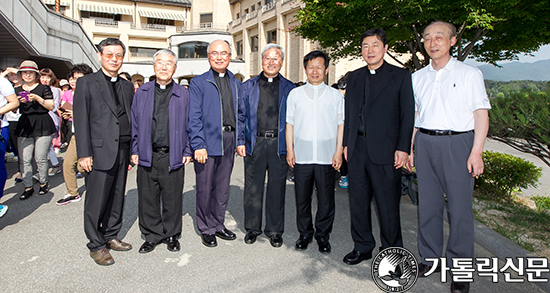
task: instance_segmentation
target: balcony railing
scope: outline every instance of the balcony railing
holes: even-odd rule
[[[248,21],[252,19],[257,17],[257,9],[256,11],[252,11],[252,12],[246,15],[246,20]]]
[[[208,22],[206,23],[200,23],[200,24],[199,28],[202,29],[211,28],[213,27],[213,23],[212,22]]]
[[[272,2],[267,4],[263,6],[262,7],[262,13],[266,13],[267,12],[274,9],[276,6],[277,0],[273,0]]]
[[[240,18],[235,20],[234,20],[229,23],[230,28],[231,27],[235,27],[241,24],[242,22],[242,18]]]
[[[137,29],[153,31],[161,31],[165,32],[166,30],[166,25],[156,24],[140,24],[140,26],[138,26],[134,23],[131,24],[131,29]]]
[[[118,28],[118,21],[112,19],[104,18],[96,18],[95,21],[95,26],[113,27]]]

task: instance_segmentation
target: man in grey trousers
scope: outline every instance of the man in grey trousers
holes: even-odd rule
[[[409,166],[416,164],[419,189],[419,218],[418,247],[422,260],[419,266],[419,278],[440,270],[436,262],[426,258],[440,258],[443,248],[443,222],[445,199],[447,199],[450,218],[450,232],[445,253],[447,268],[453,268],[453,258],[474,258],[474,233],[472,203],[472,197],[475,177],[483,173],[484,164],[482,157],[483,148],[489,126],[488,111],[490,105],[485,89],[483,76],[480,70],[456,60],[450,56],[450,49],[456,42],[456,29],[453,25],[443,22],[435,22],[424,28],[424,47],[432,59],[429,65],[413,74],[413,85],[416,107],[416,116],[413,148],[416,152],[411,152]],[[456,282],[451,281],[451,292],[469,292],[469,283]]]

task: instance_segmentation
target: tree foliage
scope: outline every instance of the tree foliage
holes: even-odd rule
[[[301,0],[306,4],[298,13],[298,18],[302,23],[293,30],[304,38],[320,42],[321,46],[329,50],[331,55],[338,58],[353,56],[360,56],[359,38],[362,33],[370,28],[383,28],[388,36],[390,50],[389,55],[404,66],[414,71],[427,65],[429,58],[421,42],[423,29],[434,20],[448,21],[457,27],[457,44],[453,49],[453,55],[462,61],[469,57],[481,62],[486,62],[495,65],[497,61],[518,59],[517,54],[536,52],[540,46],[550,43],[550,1],[530,0],[477,0],[355,0]],[[411,53],[409,61],[401,63],[397,58],[401,55]]]
[[[550,82],[542,81],[525,80],[509,81],[501,81],[485,80],[485,85],[487,93],[490,98],[500,98],[509,96],[510,93],[518,92],[524,90],[532,91],[537,92],[544,92],[550,89]]]
[[[489,111],[490,115],[490,124],[488,136],[493,139],[503,142],[517,150],[534,155],[550,167],[550,95],[546,92],[524,91],[510,93],[508,97],[494,99],[491,101],[492,109]]]

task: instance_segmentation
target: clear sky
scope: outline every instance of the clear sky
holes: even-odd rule
[[[530,63],[542,60],[545,60],[550,59],[550,45],[545,45],[540,48],[538,52],[534,53],[534,56],[530,56],[522,55],[519,56],[519,62],[526,62]],[[480,63],[475,61],[471,59],[467,59],[465,63],[471,64],[477,66],[485,65],[488,63]],[[505,64],[511,62],[518,61],[516,60],[512,61],[503,61],[497,63],[500,65]]]

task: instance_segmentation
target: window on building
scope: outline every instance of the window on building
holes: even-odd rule
[[[267,43],[277,43],[277,30],[273,30],[268,32],[267,33]]]
[[[268,5],[273,3],[273,0],[265,0],[265,5]]]
[[[249,13],[249,9],[247,8],[248,9],[244,9],[244,14],[248,14]]]
[[[112,19],[116,21],[120,21],[121,19],[121,15],[119,14],[113,14],[97,12],[85,11],[81,11],[81,18],[97,18]]]
[[[152,58],[153,56],[159,49],[146,48],[138,47],[130,47],[129,49],[130,53],[130,57],[141,58]]]
[[[204,14],[200,14],[200,28],[211,28],[212,26],[213,18],[213,14],[211,13],[208,13]]]
[[[257,52],[258,50],[259,41],[258,36],[252,36],[250,39],[250,46],[251,52]]]
[[[243,42],[241,41],[237,41],[236,43],[236,47],[235,47],[237,55],[238,58],[242,58],[243,52]]]
[[[207,48],[209,44],[205,42],[195,41],[191,41],[193,42],[188,42],[180,44],[178,47],[178,53],[179,59],[196,58],[207,58]]]
[[[255,11],[256,9],[255,5],[252,5],[251,8],[251,12]]]
[[[147,18],[147,24],[151,24],[162,25],[174,26],[175,21],[173,20],[167,19],[151,18]]]
[[[237,13],[236,15],[236,19],[239,19],[240,17],[240,13]]]

